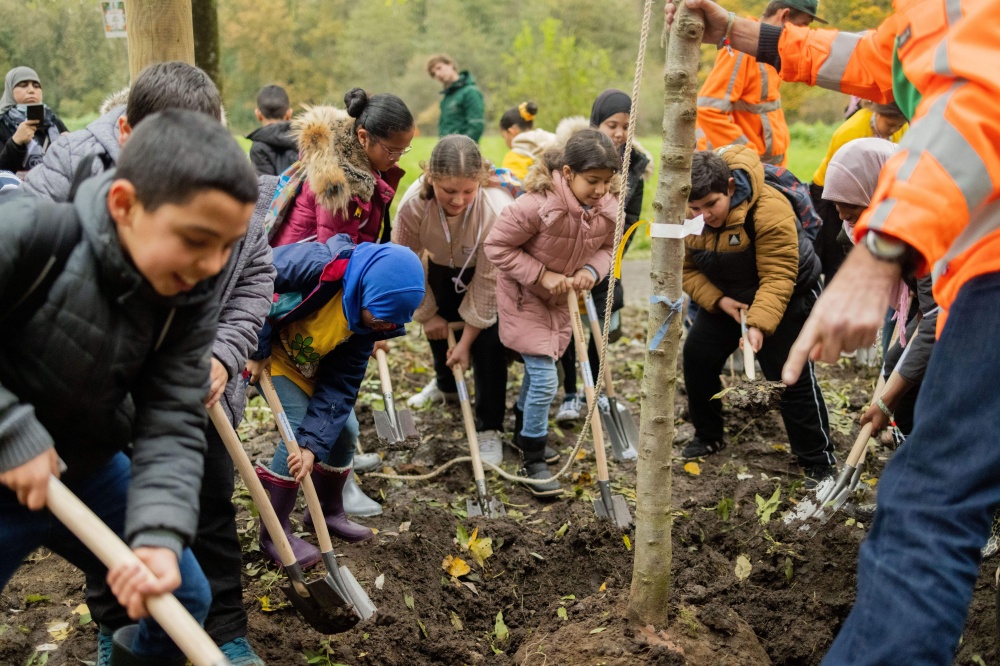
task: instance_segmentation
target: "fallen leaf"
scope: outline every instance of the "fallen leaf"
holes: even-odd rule
[[[584,460],[587,456],[587,452],[582,446],[579,451],[577,453],[575,459],[579,461]]]
[[[554,536],[555,540],[562,538],[566,533],[570,524],[569,522],[566,522],[557,530]]]
[[[419,618],[417,618],[417,623],[425,639],[429,638],[428,633],[425,626]]]
[[[494,629],[494,635],[498,641],[502,642],[507,640],[509,636],[509,630],[504,622],[502,610],[497,614]]]
[[[35,647],[35,651],[41,653],[55,651],[60,647],[54,643],[45,643]]]
[[[84,626],[88,624],[92,621],[92,617],[88,607],[86,604],[80,604],[73,610],[73,614],[79,615],[79,625]]]
[[[603,632],[606,630],[606,627],[598,627],[587,633],[591,634],[595,634]]]
[[[414,599],[412,595],[408,593],[404,593],[404,603],[410,610],[414,610]]]
[[[700,476],[701,472],[699,464],[695,462],[689,462],[685,464],[683,468],[685,472],[692,476]]]
[[[561,596],[560,600],[565,601],[570,600],[574,600],[576,599],[575,595],[570,594],[562,597]]]
[[[467,574],[471,572],[471,568],[465,561],[460,558],[449,555],[442,561],[442,567],[450,576],[459,577]]]
[[[538,553],[533,552],[529,552],[530,555],[541,561],[545,561],[547,559],[546,558]]]
[[[380,574],[375,580],[375,585],[378,590],[382,590],[384,586],[385,582],[385,574]]]
[[[469,551],[473,558],[480,567],[484,567],[485,560],[493,555],[492,542],[492,538],[478,539],[474,542],[470,539]]]
[[[477,596],[479,595],[478,591],[474,583],[465,581],[462,581],[462,585],[466,586],[469,589]]]
[[[25,596],[25,601],[26,605],[29,605],[37,603],[46,602],[50,600],[50,598],[48,595],[38,594],[30,594]]]
[[[630,539],[628,535],[623,535],[623,541],[627,551],[631,551],[632,547]]]
[[[589,485],[593,484],[593,478],[589,472],[583,471],[578,474],[576,481],[577,484],[582,485]]]
[[[599,592],[605,592],[607,588],[607,583],[603,581],[599,589]]]
[[[62,641],[66,639],[72,631],[72,628],[68,622],[63,621],[61,622],[53,622],[48,625],[47,631],[54,641]]]
[[[408,521],[401,523],[398,529],[399,532],[401,533],[409,531],[411,525],[411,521]]]
[[[735,574],[738,580],[742,581],[749,577],[752,570],[752,566],[748,558],[743,555],[738,556],[735,568]]]
[[[380,532],[379,531],[378,529],[374,527],[370,527],[371,530],[374,535],[376,535]]]
[[[557,616],[565,621],[568,620],[568,615],[567,611],[565,607],[560,606],[557,610]]]
[[[277,609],[270,606],[270,600],[268,595],[265,595],[261,597],[260,596],[259,600],[261,604],[261,612],[272,612]]]
[[[456,629],[460,631],[464,629],[463,624],[457,614],[452,610],[450,614],[451,622],[452,626]]]

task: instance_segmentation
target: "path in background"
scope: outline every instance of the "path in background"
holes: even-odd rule
[[[624,288],[624,298],[626,305],[636,305],[645,309],[648,304],[651,287],[650,272],[650,258],[640,259],[625,259],[622,263],[622,281]]]

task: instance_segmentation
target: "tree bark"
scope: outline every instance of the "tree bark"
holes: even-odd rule
[[[170,61],[181,61],[194,64],[194,48],[191,0],[126,0],[125,4],[128,39],[130,79],[134,81],[141,71],[152,63]]]
[[[217,0],[191,0],[194,36],[194,44],[195,64],[207,73],[221,92],[222,88],[220,43],[217,4]]]
[[[672,478],[671,472],[677,357],[683,317],[674,315],[664,338],[655,349],[647,349],[641,392],[641,417],[639,456],[637,466],[635,556],[628,611],[629,619],[642,626],[664,627],[668,624],[671,575]],[[654,223],[682,224],[687,210],[692,156],[696,148],[695,131],[700,46],[704,27],[701,17],[692,14],[678,1],[676,19],[671,30],[666,55],[662,151],[658,183],[654,203]],[[665,297],[675,302],[682,298],[683,239],[653,238],[651,242],[652,297]],[[646,338],[651,341],[670,315],[670,306],[660,302],[650,302]]]

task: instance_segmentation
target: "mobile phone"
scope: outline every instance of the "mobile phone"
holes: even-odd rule
[[[31,104],[26,106],[26,110],[27,120],[32,121],[44,121],[44,104]]]

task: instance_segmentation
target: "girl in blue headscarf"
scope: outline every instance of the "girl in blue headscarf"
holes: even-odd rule
[[[248,366],[254,381],[269,364],[275,387],[303,453],[290,457],[283,443],[279,444],[269,469],[260,466],[256,468],[301,565],[308,566],[320,560],[319,550],[291,534],[288,517],[295,503],[298,484],[311,473],[330,533],[351,543],[368,540],[374,533],[368,528],[349,520],[343,508],[343,489],[353,469],[354,437],[340,437],[353,417],[353,409],[375,342],[404,334],[403,329],[424,297],[424,272],[419,258],[408,248],[390,243],[354,245],[349,236],[340,234],[325,241],[286,245],[273,249],[276,300],[259,338],[258,352]],[[259,545],[276,562],[281,562],[270,536],[262,525]],[[307,510],[303,521],[311,526],[311,518]]]

